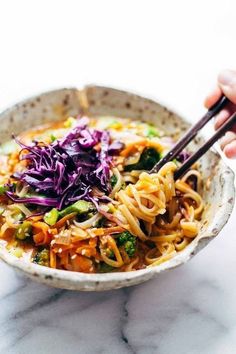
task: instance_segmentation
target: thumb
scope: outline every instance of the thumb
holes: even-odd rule
[[[225,96],[232,102],[235,104],[236,104],[236,71],[229,70],[225,70],[221,72],[218,77],[218,83]]]

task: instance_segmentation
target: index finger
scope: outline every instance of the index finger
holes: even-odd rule
[[[211,108],[220,98],[222,96],[222,92],[220,88],[217,86],[206,98],[204,102],[204,104],[207,109]]]

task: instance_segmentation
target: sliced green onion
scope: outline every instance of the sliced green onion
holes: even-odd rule
[[[32,226],[31,222],[27,221],[24,221],[23,223],[19,225],[18,229],[16,231],[15,235],[16,239],[20,240],[24,240],[31,236],[32,232]]]
[[[59,213],[57,209],[55,208],[52,209],[52,210],[45,214],[44,219],[44,220],[47,224],[51,226],[55,225],[59,217]]]
[[[78,214],[83,214],[88,213],[88,212],[93,210],[94,208],[93,204],[84,200],[80,200],[75,203],[71,205],[59,212],[59,217],[62,218],[67,215],[71,213],[75,212]]]

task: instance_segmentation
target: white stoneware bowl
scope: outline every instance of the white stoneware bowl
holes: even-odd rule
[[[202,217],[200,232],[196,238],[181,252],[172,259],[158,266],[142,270],[124,273],[90,274],[51,269],[27,262],[10,255],[1,245],[0,250],[0,256],[3,261],[35,280],[51,286],[68,289],[88,291],[99,291],[120,288],[140,283],[152,278],[161,272],[178,266],[186,262],[210,242],[221,230],[228,220],[233,208],[234,200],[234,175],[230,168],[226,166],[217,152],[210,150],[200,161],[200,170],[206,182],[202,192],[206,207]],[[170,135],[179,137],[190,125],[177,115],[161,105],[148,99],[125,92],[109,88],[93,86],[89,86],[81,90],[74,88],[61,89],[41,94],[18,104],[0,114],[0,144],[10,139],[13,132],[16,134],[42,123],[59,120],[68,115],[76,115],[83,112],[92,115],[109,115],[139,119],[150,121]],[[191,144],[190,150],[195,151],[204,140],[200,137]]]

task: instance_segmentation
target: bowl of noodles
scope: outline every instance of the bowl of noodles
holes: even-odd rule
[[[231,214],[234,202],[234,176],[215,150],[211,150],[180,179],[174,181],[174,171],[203,143],[203,138],[198,137],[174,160],[163,166],[158,173],[150,174],[150,170],[173,146],[189,125],[185,120],[158,103],[130,93],[103,87],[89,86],[80,90],[73,88],[50,91],[24,101],[1,113],[0,150],[0,256],[3,261],[37,281],[53,286],[67,289],[95,291],[113,289],[137,284],[150,279],[162,271],[173,268],[187,261],[205,246],[219,233]]]

